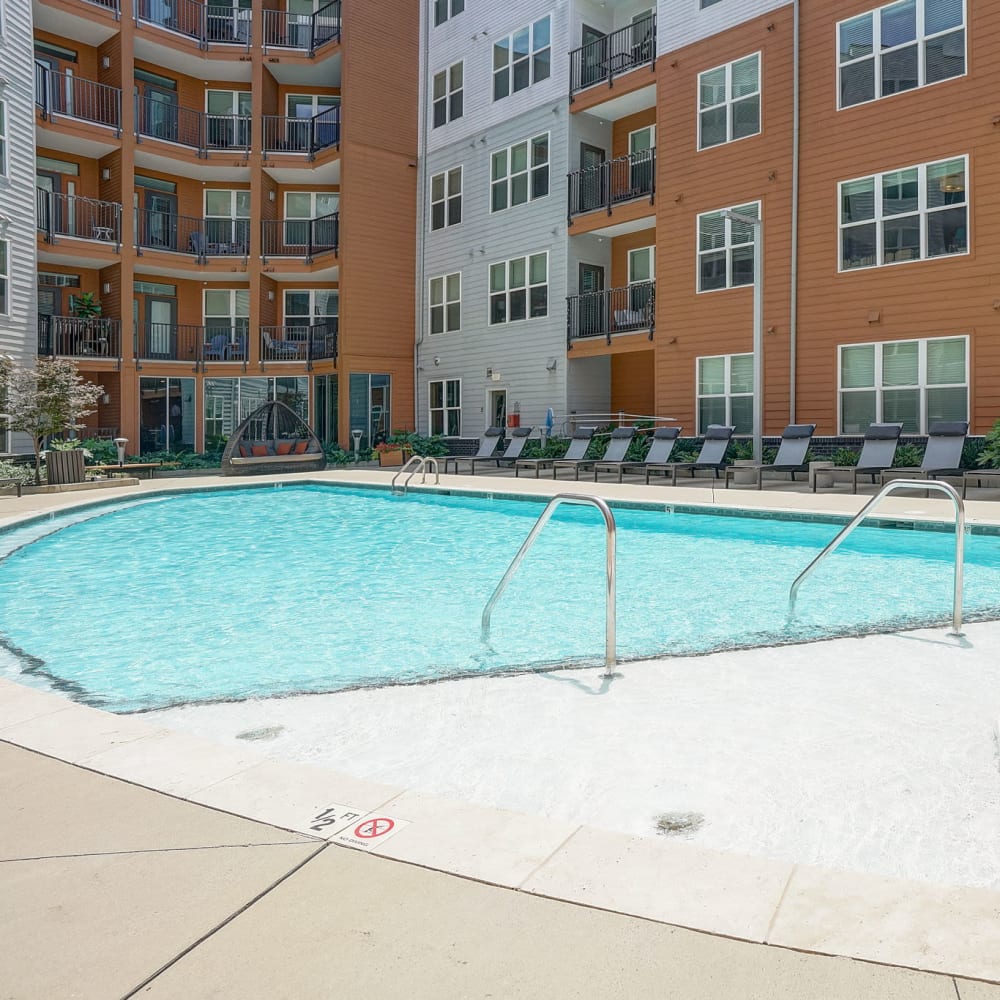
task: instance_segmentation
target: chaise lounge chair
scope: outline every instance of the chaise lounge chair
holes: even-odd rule
[[[479,460],[492,458],[502,437],[502,429],[497,426],[490,426],[480,438],[477,452],[471,456],[450,455],[445,458],[444,467],[444,472],[449,473],[449,466],[453,467],[456,474],[458,473],[458,461],[467,460],[473,463]]]
[[[572,468],[574,472],[574,478],[578,481],[581,468],[590,469],[597,461],[617,464],[624,460],[635,433],[635,427],[619,427],[611,432],[606,450],[601,459],[571,459],[567,457],[554,461],[552,465],[553,479],[558,478],[558,469],[563,468]]]
[[[594,463],[594,481],[597,482],[599,472],[606,471],[617,472],[620,484],[624,473],[642,473],[647,465],[662,465],[667,463],[682,429],[682,427],[659,427],[654,431],[648,451],[642,461],[623,461],[616,462],[601,460]]]
[[[781,442],[773,463],[739,467],[731,466],[726,469],[725,486],[728,490],[730,482],[737,470],[744,472],[749,471],[755,473],[755,485],[758,490],[762,489],[763,473],[769,471],[788,473],[791,481],[795,482],[795,473],[808,471],[805,465],[805,458],[815,430],[815,424],[796,424],[787,426],[782,433]]]
[[[494,454],[483,456],[473,456],[470,460],[469,474],[475,475],[478,463],[495,463],[496,468],[500,468],[502,463],[511,463],[518,459],[533,429],[532,427],[518,427],[510,429],[510,440],[505,450],[500,454]],[[458,472],[456,461],[456,473]]]
[[[665,477],[669,472],[671,479],[671,485],[676,485],[677,470],[690,471],[692,479],[696,469],[709,468],[713,470],[714,478],[718,478],[719,472],[725,461],[725,455],[731,438],[735,430],[735,426],[709,425],[705,432],[703,445],[696,460],[692,462],[645,464],[645,482],[650,483],[650,472],[663,472]]]
[[[875,478],[891,467],[902,428],[902,423],[872,423],[865,433],[863,446],[857,466],[832,467],[824,471],[843,472],[850,472],[852,477],[852,492],[857,493],[858,475],[870,475],[874,484]],[[813,493],[817,491],[817,476],[813,482]]]
[[[573,461],[583,459],[594,432],[594,428],[590,427],[586,428],[580,427],[574,432],[566,453],[559,461]],[[520,459],[514,462],[515,476],[518,477],[520,468],[533,468],[537,479],[541,469],[550,467],[558,459],[550,458],[535,458],[531,459]]]
[[[920,466],[892,468],[885,470],[879,478],[881,484],[897,479],[916,478],[932,479],[936,477],[965,477],[961,468],[961,458],[965,443],[969,426],[967,421],[935,421],[930,424],[928,432],[928,440]]]

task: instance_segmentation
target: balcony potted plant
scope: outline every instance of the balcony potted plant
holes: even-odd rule
[[[108,347],[105,322],[102,318],[102,306],[93,292],[85,292],[72,298],[72,305],[75,316],[81,321],[78,328],[78,340],[77,349],[79,354],[106,354]]]

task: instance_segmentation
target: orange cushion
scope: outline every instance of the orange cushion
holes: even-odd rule
[[[304,441],[300,441],[296,443],[294,451],[295,454],[305,454],[309,446],[309,440]]]
[[[252,449],[252,456],[257,457],[268,456],[268,448],[264,445],[253,445],[251,451]]]
[[[240,444],[239,450],[241,457],[251,457],[251,451],[249,446],[245,444]]]
[[[296,442],[290,441],[281,441],[277,443],[276,452],[277,455],[287,455],[291,453]]]

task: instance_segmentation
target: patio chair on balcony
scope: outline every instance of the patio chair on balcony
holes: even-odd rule
[[[200,258],[205,257],[207,252],[207,243],[205,234],[199,231],[193,231],[189,237],[189,247],[191,252]]]
[[[268,332],[262,330],[265,357],[264,360],[290,360],[298,357],[299,353],[299,344],[285,341],[274,340]]]
[[[217,334],[212,337],[211,341],[205,343],[203,350],[203,359],[207,361],[221,361],[225,360],[228,347],[228,338],[226,334]]]

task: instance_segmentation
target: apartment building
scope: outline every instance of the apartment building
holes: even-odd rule
[[[922,434],[934,419],[970,419],[973,432],[985,432],[1000,414],[993,335],[1000,318],[995,271],[1000,252],[990,180],[997,175],[997,117],[991,98],[998,76],[989,52],[998,27],[995,9],[977,0],[845,0],[810,6],[770,0],[663,0],[654,8],[626,0],[514,3],[499,10],[468,0],[436,0],[424,7],[420,146],[426,157],[420,185],[417,365],[418,422],[426,428],[473,436],[519,402],[520,422],[540,425],[549,406],[568,424],[575,414],[622,413],[671,416],[693,435],[714,422],[735,423],[740,434],[752,431],[754,318],[761,315],[763,432],[776,435],[788,421],[814,421],[822,435],[857,435],[873,420],[902,420],[905,434]],[[754,273],[762,278],[761,298],[755,300]]]
[[[412,246],[416,193],[417,16],[402,0],[356,7],[338,0],[288,0],[287,5],[238,0],[222,5],[189,0],[139,0],[121,9],[118,0],[33,0],[36,195],[38,354],[74,358],[84,376],[106,388],[98,412],[88,418],[89,432],[128,437],[130,451],[216,447],[262,400],[281,399],[306,417],[325,441],[351,442],[351,429],[360,429],[366,442],[413,414],[413,255],[393,249]]]

